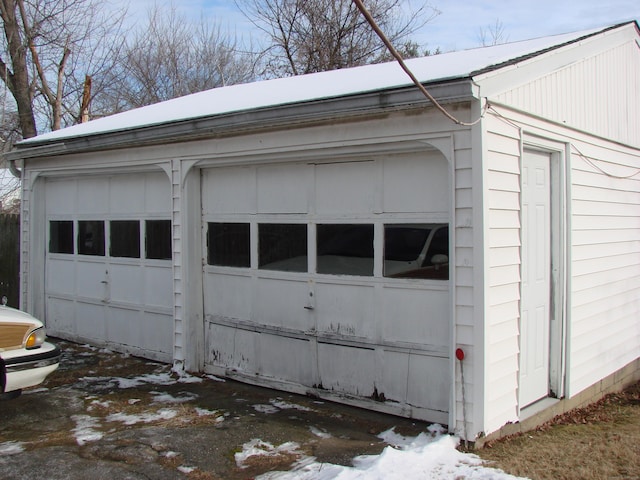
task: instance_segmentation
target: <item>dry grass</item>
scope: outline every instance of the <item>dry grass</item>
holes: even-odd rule
[[[499,468],[510,474],[527,477],[533,480],[569,480],[573,479],[588,480],[636,480],[640,479],[640,382],[620,393],[609,395],[595,404],[563,414],[533,431],[492,442],[477,453],[493,467]]]

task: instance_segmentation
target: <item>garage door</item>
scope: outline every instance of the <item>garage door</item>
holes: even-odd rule
[[[169,182],[164,173],[137,174],[76,178],[46,179],[47,243],[45,273],[46,322],[49,334],[73,340],[111,346],[117,349],[159,360],[171,361],[173,332],[170,200]]]
[[[368,399],[387,406],[392,405],[411,416],[446,422],[449,399],[448,374],[449,312],[448,169],[446,160],[439,155],[422,153],[352,161],[216,168],[202,170],[205,315],[206,325],[206,370],[290,390],[312,389],[315,394],[336,394],[344,398]]]

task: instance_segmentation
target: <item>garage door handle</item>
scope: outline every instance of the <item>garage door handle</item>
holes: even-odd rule
[[[101,281],[102,284],[106,284],[110,283],[106,280]]]
[[[307,310],[314,310],[314,307],[312,306],[304,306],[303,308]]]

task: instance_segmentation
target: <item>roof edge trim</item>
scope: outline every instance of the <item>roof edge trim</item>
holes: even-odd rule
[[[340,97],[247,110],[120,130],[39,142],[33,141],[26,144],[17,144],[11,152],[5,154],[7,159],[16,160],[82,152],[145,146],[245,134],[266,129],[300,126],[350,117],[354,118],[411,109],[432,107],[432,105],[414,85],[405,87]],[[470,78],[436,83],[428,86],[440,103],[449,104],[475,100],[477,91]]]
[[[472,78],[481,75],[501,69],[505,67],[517,64],[521,62],[544,54],[582,41],[625,26],[634,25],[638,34],[640,35],[640,27],[637,21],[632,20],[618,24],[613,25],[568,41],[525,55],[492,65],[486,67],[469,73]]]

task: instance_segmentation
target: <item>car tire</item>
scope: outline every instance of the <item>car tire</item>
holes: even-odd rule
[[[0,396],[0,401],[6,401],[14,399],[20,396],[22,392],[21,388],[18,390],[11,391],[9,392],[1,393]]]

